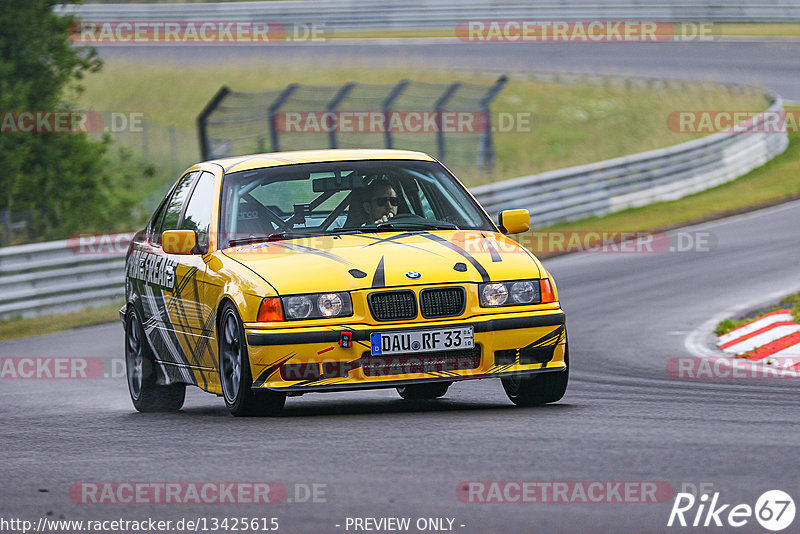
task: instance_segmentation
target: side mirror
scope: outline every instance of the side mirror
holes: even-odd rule
[[[530,214],[528,210],[524,209],[514,209],[500,212],[498,219],[500,229],[503,234],[515,234],[525,232],[530,229]]]
[[[195,230],[168,230],[163,232],[162,237],[162,247],[164,251],[169,254],[189,255],[195,251],[197,244],[197,236]]]

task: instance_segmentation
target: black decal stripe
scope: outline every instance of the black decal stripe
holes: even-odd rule
[[[384,259],[383,255],[378,264],[372,280],[371,288],[381,288],[385,287]]]
[[[492,262],[502,262],[502,258],[499,253],[493,242],[493,238],[489,238],[484,236],[484,240],[490,253]]]
[[[552,346],[558,344],[563,334],[565,329],[563,324],[546,335],[531,343],[523,348],[532,348],[546,346]]]
[[[418,232],[405,232],[403,233],[383,238],[366,234],[356,234],[357,236],[373,240],[373,242],[365,245],[365,248],[375,245],[386,243],[391,243],[411,248],[439,256],[442,256],[430,250],[406,243],[400,242],[400,239],[418,234]]]
[[[188,334],[191,329],[183,295],[187,287],[191,283],[194,289],[195,298],[189,300],[195,302],[199,308],[200,303],[197,299],[200,294],[196,277],[198,270],[196,267],[192,267],[186,273],[178,286],[173,291],[173,298],[172,302],[177,316],[179,330],[181,331],[185,345],[188,347],[193,363],[189,362],[185,354],[183,355],[191,366],[193,371],[199,371],[205,387],[207,387],[207,380],[205,374],[202,369],[198,369],[203,366],[197,348],[200,340]]]
[[[349,267],[355,267],[352,263],[337,255],[323,250],[293,243],[283,242],[274,242],[276,245],[300,252],[304,252],[320,256],[345,265]]]
[[[186,359],[176,334],[169,315],[166,310],[166,305],[163,295],[164,291],[159,287],[155,287],[148,284],[145,288],[146,301],[151,310],[151,314],[159,319],[147,334],[152,340],[151,344],[154,350],[154,354],[161,356],[163,360],[171,361],[183,365],[166,367],[160,366],[166,380],[165,384],[181,383],[197,384],[196,377],[188,369],[189,363]]]
[[[260,373],[257,379],[253,383],[253,387],[258,387],[264,384],[270,376],[282,366],[285,362],[294,357],[296,353],[292,353],[270,366]]]
[[[473,323],[463,323],[452,325],[442,325],[443,329],[462,326],[473,326],[475,332],[484,332],[561,325],[565,324],[565,314],[560,312],[553,314],[493,320]],[[291,333],[273,333],[267,334],[251,333],[247,334],[247,342],[251,345],[257,346],[270,345],[282,345],[316,343],[338,343],[340,334],[338,330],[327,330],[323,331],[311,331]],[[390,328],[367,330],[353,330],[354,341],[368,341],[370,333],[379,333],[399,330]],[[400,330],[407,331],[425,329],[430,329],[432,325],[407,328],[400,328]]]
[[[205,321],[197,347],[197,352],[200,358],[202,359],[203,354],[208,353],[208,360],[213,366],[216,361],[215,355],[211,341],[213,337],[216,318],[216,307],[209,314]],[[202,379],[203,378],[207,385],[208,380],[201,370]]]
[[[481,276],[483,282],[489,282],[490,278],[488,273],[484,267],[480,263],[477,259],[463,249],[459,247],[454,243],[438,236],[427,232],[418,234],[426,238],[439,243],[447,247],[460,254],[472,264]]]

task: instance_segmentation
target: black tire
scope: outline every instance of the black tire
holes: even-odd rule
[[[438,382],[434,383],[420,384],[397,387],[397,392],[403,399],[410,400],[425,400],[438,398],[444,396],[452,382]]]
[[[182,408],[185,398],[185,384],[158,385],[153,354],[145,337],[143,328],[137,312],[131,305],[126,317],[125,334],[126,374],[130,395],[137,412],[175,412]]]
[[[517,375],[501,379],[503,387],[509,399],[518,406],[534,406],[557,402],[563,397],[567,388],[569,375],[569,350],[566,344],[564,360],[567,366],[566,370],[559,372],[550,372],[525,376]]]
[[[219,371],[225,402],[233,416],[276,416],[280,414],[285,404],[286,394],[267,390],[261,391],[253,391],[252,386],[253,382],[247,350],[247,346],[243,324],[235,307],[232,303],[226,302],[223,306],[220,316],[218,331],[219,343]]]

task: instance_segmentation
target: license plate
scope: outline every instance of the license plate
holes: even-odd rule
[[[432,352],[448,350],[470,349],[474,347],[474,334],[472,326],[437,329],[371,333],[371,355],[384,355],[418,353]]]

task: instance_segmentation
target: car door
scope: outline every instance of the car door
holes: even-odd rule
[[[206,262],[210,260],[209,247],[209,234],[213,199],[217,185],[213,173],[204,170],[197,178],[178,222],[177,229],[194,231],[197,237],[197,248],[195,254],[185,255],[168,255],[176,262],[175,285],[171,299],[173,304],[170,316],[172,326],[188,362],[192,366],[199,384],[205,388],[208,384],[208,373],[214,372],[214,354],[211,344],[214,337],[215,309],[207,303],[207,271]]]
[[[156,355],[157,360],[169,381],[182,382],[193,384],[198,383],[195,373],[192,368],[196,366],[186,339],[193,334],[190,321],[185,318],[184,309],[194,310],[192,303],[201,297],[197,294],[189,294],[185,287],[192,278],[205,270],[201,257],[197,255],[182,256],[164,253],[160,240],[164,231],[179,228],[187,202],[201,172],[193,171],[185,174],[173,189],[154,227],[148,254],[142,260],[145,274],[142,289],[142,304],[146,318],[145,331]]]

